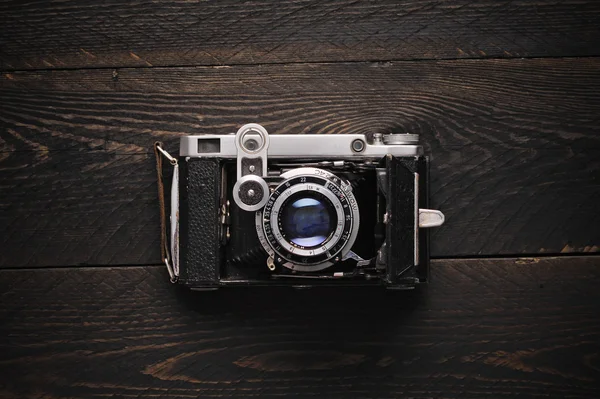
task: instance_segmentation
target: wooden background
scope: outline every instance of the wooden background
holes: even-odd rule
[[[600,2],[588,0],[455,1],[122,1],[0,2],[0,334],[0,397],[249,397],[253,396],[338,397],[600,397],[600,211]],[[411,131],[419,134],[432,160],[431,203],[446,213],[448,223],[432,232],[432,284],[417,293],[394,293],[375,290],[241,290],[196,294],[170,285],[160,264],[158,212],[151,142],[161,139],[175,152],[180,135],[230,132],[248,121],[264,124],[270,132],[283,134]]]

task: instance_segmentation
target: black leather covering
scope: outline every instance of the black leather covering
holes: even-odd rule
[[[181,159],[182,173],[180,185],[180,218],[182,222],[180,228],[180,257],[182,268],[180,272],[180,281],[188,285],[207,286],[218,284],[221,261],[221,252],[219,234],[219,218],[221,175],[221,168],[217,159],[205,158],[193,158],[188,161]]]

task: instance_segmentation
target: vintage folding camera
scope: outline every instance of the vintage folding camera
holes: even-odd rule
[[[395,134],[269,135],[265,128],[257,124],[246,124],[235,134],[213,135],[193,135],[182,138],[180,143],[179,172],[175,174],[171,207],[171,251],[172,273],[179,282],[195,289],[213,289],[224,286],[281,285],[304,287],[323,285],[379,285],[394,289],[408,289],[427,281],[429,260],[427,227],[438,226],[444,222],[444,214],[428,208],[428,162],[415,134]]]

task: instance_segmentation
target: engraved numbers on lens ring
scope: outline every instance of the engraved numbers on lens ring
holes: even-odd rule
[[[266,240],[279,256],[294,263],[303,265],[320,264],[336,256],[344,247],[351,235],[353,224],[352,211],[348,205],[349,201],[344,191],[321,176],[300,176],[291,179],[280,185],[273,193],[274,202],[269,201],[265,210],[263,220],[263,226],[266,233]],[[294,193],[311,191],[318,192],[329,200],[335,209],[337,221],[335,229],[331,237],[322,245],[316,248],[306,249],[290,242],[283,237],[279,227],[278,215],[282,206],[287,198]]]
[[[283,266],[294,271],[311,272],[322,270],[334,264],[333,258],[342,258],[351,248],[356,238],[360,222],[360,216],[356,200],[352,192],[345,187],[339,177],[328,171],[311,167],[302,167],[287,171],[280,176],[285,179],[272,193],[262,211],[257,211],[255,222],[259,240],[265,251]],[[337,216],[336,233],[342,221],[342,229],[340,234],[334,238],[333,234],[328,238],[327,245],[308,249],[293,244],[283,238],[279,232],[280,240],[277,239],[273,227],[279,228],[278,223],[279,209],[289,197],[283,194],[292,187],[301,184],[312,185],[312,191],[318,192],[322,195],[329,193],[331,197],[327,196]],[[300,249],[308,251],[306,256],[297,254]],[[291,247],[296,248],[291,252],[286,249]],[[342,217],[338,216],[341,211]],[[335,207],[336,203],[339,207]]]
[[[316,192],[314,183],[310,183],[298,184],[299,178],[291,180],[292,186],[283,192],[275,202],[272,209],[269,224],[275,238],[278,243],[283,245],[290,254],[301,256],[309,256],[310,251],[294,244],[285,239],[281,232],[278,219],[275,215],[278,215],[281,208],[286,199],[293,194],[300,192]],[[317,253],[321,253],[328,252],[335,244],[341,236],[344,225],[337,224],[331,239],[326,242],[320,247],[316,249]],[[341,200],[328,190],[324,190],[320,193],[325,196],[332,204],[335,208],[337,220],[345,220],[345,216],[342,210]]]
[[[255,222],[257,234],[259,241],[270,257],[274,257],[275,253],[268,243],[263,226],[263,211],[257,211],[256,213]]]

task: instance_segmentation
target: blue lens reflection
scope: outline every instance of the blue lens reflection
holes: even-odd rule
[[[293,243],[305,247],[312,247],[323,243],[332,232],[332,221],[328,210],[324,203],[318,199],[309,197],[306,197],[293,201],[290,206],[284,206],[281,220],[283,232],[287,239]]]

